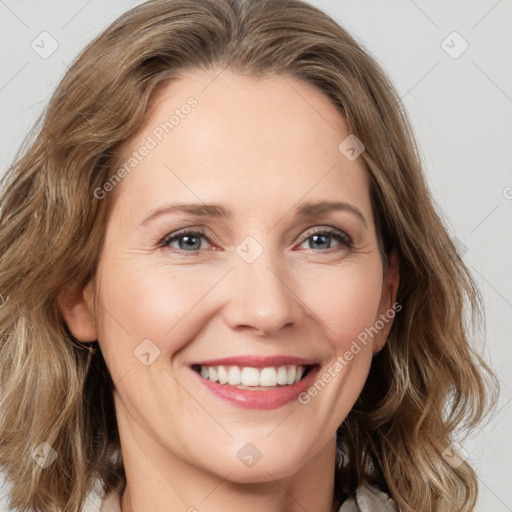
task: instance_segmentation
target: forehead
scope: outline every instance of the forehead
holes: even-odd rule
[[[298,201],[321,199],[354,201],[371,218],[371,209],[366,172],[361,157],[351,162],[339,149],[339,145],[349,134],[345,120],[328,98],[314,86],[285,75],[261,77],[243,76],[227,70],[212,72],[190,72],[173,82],[159,88],[149,105],[143,124],[138,131],[124,146],[120,160],[127,162],[131,156],[145,146],[151,147],[124,180],[116,193],[126,200],[133,200],[135,192],[138,204],[149,207],[156,202],[175,201],[198,201],[224,203],[235,212],[257,202],[262,209],[288,208]]]

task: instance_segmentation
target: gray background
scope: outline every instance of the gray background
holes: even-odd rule
[[[479,284],[486,304],[487,339],[478,341],[478,348],[498,374],[503,389],[495,415],[470,438],[461,443],[478,474],[481,493],[477,510],[499,512],[512,511],[512,488],[510,481],[512,450],[510,431],[512,424],[512,379],[510,370],[512,359],[512,134],[512,1],[357,0],[313,0],[313,4],[327,11],[355,36],[375,57],[392,79],[410,115],[421,151],[429,184],[457,247]],[[80,0],[54,1],[0,0],[0,172],[4,172],[71,61],[86,43],[123,12],[142,2],[134,0]],[[0,512],[7,511],[5,499],[0,491]],[[52,44],[59,44],[51,55],[39,55],[52,49]],[[88,504],[90,511],[98,511],[93,499]],[[459,56],[465,41],[470,46]],[[52,36],[41,35],[45,30]]]

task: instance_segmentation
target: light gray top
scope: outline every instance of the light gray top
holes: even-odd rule
[[[374,487],[366,483],[365,483],[356,490],[356,495],[355,499],[351,498],[347,499],[342,505],[339,510],[339,512],[398,512],[398,509],[392,499],[386,494]]]

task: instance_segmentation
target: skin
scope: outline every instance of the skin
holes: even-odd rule
[[[150,133],[193,95],[199,103],[117,186],[97,274],[85,288],[61,297],[61,310],[73,334],[82,341],[98,340],[116,387],[114,395],[128,485],[122,497],[122,512],[179,510],[296,512],[327,512],[332,509],[336,429],[350,411],[367,378],[373,354],[385,344],[391,321],[306,405],[293,402],[275,410],[251,410],[236,407],[208,393],[188,366],[195,361],[242,354],[289,355],[315,359],[326,372],[365,328],[371,326],[394,304],[399,280],[397,256],[393,250],[389,268],[385,269],[378,250],[367,177],[361,157],[350,162],[337,148],[349,133],[343,117],[322,93],[309,84],[276,75],[263,79],[216,71],[191,72],[156,93],[141,130],[125,145],[123,158],[140,148]],[[233,211],[232,219],[200,218],[177,213],[160,216],[143,227],[137,226],[151,210],[170,201],[219,203]],[[335,211],[300,219],[294,214],[298,203],[305,201],[333,200],[347,202],[359,209],[368,225],[347,211]],[[158,244],[166,235],[203,226],[208,233],[194,244],[194,256],[179,239],[166,248]],[[299,239],[314,228],[330,228],[347,233],[354,243],[350,249],[329,235],[325,240]],[[238,245],[250,235],[264,251],[250,265],[236,251]],[[147,367],[133,353],[143,339],[151,339],[161,352]],[[263,454],[255,465],[246,468],[236,454],[249,441]]]

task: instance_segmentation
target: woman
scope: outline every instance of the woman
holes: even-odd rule
[[[412,131],[394,89],[377,64],[344,29],[316,8],[296,0],[150,0],[120,17],[84,50],[64,77],[49,104],[36,139],[5,176],[0,215],[0,246],[2,432],[0,458],[10,488],[10,506],[22,509],[80,511],[96,479],[103,484],[103,511],[189,510],[348,511],[400,510],[473,511],[477,495],[477,476],[454,444],[454,429],[476,427],[494,398],[492,373],[469,343],[470,327],[465,321],[466,306],[479,313],[479,292],[451,242],[426,187]]]

